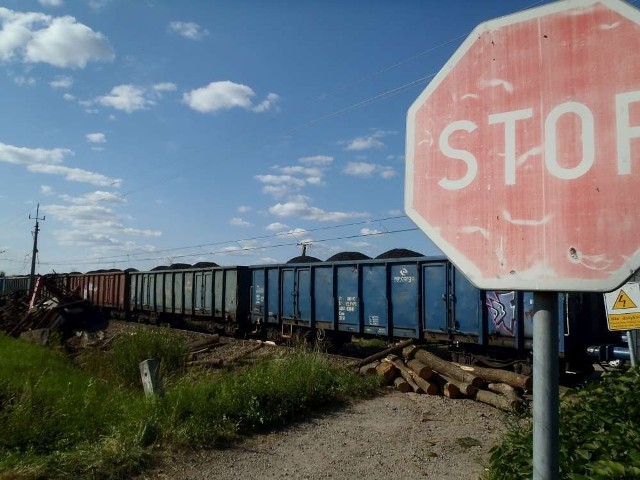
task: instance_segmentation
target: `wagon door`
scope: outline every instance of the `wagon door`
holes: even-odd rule
[[[414,264],[395,264],[391,266],[391,289],[393,337],[410,337],[417,338],[419,334],[419,301],[418,278],[418,266]]]
[[[480,329],[482,320],[482,314],[480,294],[480,290],[476,287],[459,271],[451,266],[452,270],[453,290],[454,293],[450,300],[453,302],[453,321],[452,330],[457,333],[468,335],[477,336],[479,341],[481,341]]]
[[[388,335],[388,309],[386,265],[365,265],[362,269],[362,274],[363,278],[362,283],[363,308],[364,322],[364,333],[380,335]]]
[[[282,300],[283,320],[298,325],[310,326],[311,314],[311,304],[310,285],[311,276],[310,269],[289,269],[283,270],[282,281]]]
[[[338,327],[340,331],[345,331],[359,333],[359,322],[360,314],[358,280],[359,278],[357,266],[353,265],[347,266],[340,266],[336,268],[337,278],[338,314]]]
[[[449,299],[447,275],[447,267],[446,263],[431,263],[423,265],[423,283],[422,287],[423,307],[423,330],[425,333],[438,334],[447,334],[450,328],[449,323],[448,307]]]

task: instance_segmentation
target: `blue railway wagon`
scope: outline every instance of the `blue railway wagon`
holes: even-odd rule
[[[288,332],[295,328],[328,330],[335,333],[383,336],[390,338],[409,338],[448,341],[463,358],[465,354],[508,359],[530,359],[533,334],[533,292],[482,291],[473,286],[445,257],[417,257],[413,258],[385,259],[259,266],[252,266],[251,319],[253,324]],[[559,345],[561,356],[583,359],[586,339],[594,332],[606,332],[601,294],[570,294],[558,293]]]
[[[222,323],[229,325],[234,324],[239,328],[246,326],[248,314],[247,309],[250,286],[248,267],[234,266],[232,267],[213,267],[178,269],[170,269],[130,273],[130,310],[135,313],[142,313],[153,316],[182,318]]]
[[[269,326],[314,328],[339,332],[394,337],[431,338],[439,335],[448,337],[453,330],[461,333],[476,334],[478,329],[478,313],[481,309],[481,294],[463,276],[456,272],[445,258],[416,257],[390,260],[367,260],[261,266],[252,266],[251,318],[253,323]]]
[[[4,277],[0,278],[0,295],[9,295],[13,293],[18,291],[29,292],[30,286],[30,276],[12,276],[10,277]]]

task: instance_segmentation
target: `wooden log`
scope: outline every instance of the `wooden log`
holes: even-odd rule
[[[415,353],[418,348],[418,347],[414,345],[411,345],[404,348],[403,347],[402,353],[403,357],[407,360],[413,359]]]
[[[196,341],[187,345],[187,347],[191,352],[196,351],[214,344],[218,344],[220,342],[220,338],[218,334],[213,334],[202,340]]]
[[[377,374],[385,379],[389,383],[393,381],[398,375],[398,369],[392,363],[388,362],[381,362],[376,368]]]
[[[484,381],[479,377],[461,369],[456,365],[441,358],[436,355],[421,349],[415,350],[415,358],[423,363],[437,372],[455,380],[473,385],[473,386],[478,387],[483,385]]]
[[[376,361],[369,364],[363,366],[359,368],[359,373],[363,375],[375,375],[376,373],[376,369],[377,365],[381,362]]]
[[[224,360],[224,364],[227,365],[233,364],[242,358],[247,356],[252,353],[260,349],[264,346],[264,342],[260,342],[255,345],[243,351]]]
[[[434,374],[431,380],[436,383],[443,394],[445,396],[452,399],[461,398],[461,393],[459,387],[452,383],[448,382],[446,378],[436,374]]]
[[[407,393],[408,392],[412,389],[410,385],[404,378],[400,377],[396,377],[394,381],[394,384],[395,388],[403,393]]]
[[[461,395],[471,397],[475,394],[478,389],[477,387],[469,383],[463,382],[453,379],[447,377],[443,375],[440,376],[448,383],[454,385],[459,389]]]
[[[212,368],[218,368],[223,367],[225,363],[223,359],[217,358],[201,360],[196,360],[188,362],[187,363],[188,366],[200,366]]]
[[[490,405],[505,411],[511,412],[516,411],[522,406],[520,401],[509,398],[506,396],[495,393],[483,390],[477,390],[475,397],[476,400]]]
[[[384,350],[363,359],[358,362],[351,367],[358,369],[362,366],[372,362],[376,360],[380,360],[390,354],[401,350],[405,347],[412,344],[415,341],[412,339],[408,339],[397,344]]]
[[[407,366],[419,376],[425,380],[429,380],[433,374],[433,370],[420,361],[415,359],[407,361]]]
[[[487,386],[488,390],[496,393],[501,394],[509,398],[516,400],[520,400],[520,398],[514,387],[507,384],[501,383],[489,383]]]
[[[384,361],[390,362],[394,364],[399,371],[401,376],[409,385],[414,392],[419,393],[421,389],[419,385],[414,381],[412,373],[409,369],[399,358],[394,355],[389,355]]]
[[[530,391],[533,386],[533,378],[530,376],[521,375],[511,371],[474,366],[464,366],[458,365],[458,368],[474,375],[489,383],[504,383],[516,388],[519,388]]]
[[[187,354],[186,354],[190,361],[191,360],[195,359],[196,356],[203,353],[206,353],[217,347],[224,345],[223,343],[218,343],[216,344],[209,345],[198,350],[188,352]]]

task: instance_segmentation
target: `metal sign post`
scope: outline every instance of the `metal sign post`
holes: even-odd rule
[[[559,398],[558,375],[558,312],[557,293],[551,292],[535,292],[534,296],[533,341],[533,387],[534,391],[533,402],[533,450],[534,480],[548,480],[557,478],[559,467]]]

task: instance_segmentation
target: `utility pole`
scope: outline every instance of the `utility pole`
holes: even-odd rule
[[[37,255],[38,251],[37,247],[39,228],[39,222],[40,220],[44,221],[46,218],[44,215],[41,219],[39,216],[39,204],[37,204],[37,209],[35,218],[29,215],[29,219],[35,219],[34,238],[31,267],[30,280],[30,293],[33,293],[33,289],[35,288],[35,268]]]
[[[302,256],[306,256],[307,248],[309,246],[309,242],[301,242],[297,244],[300,246],[302,246]]]

